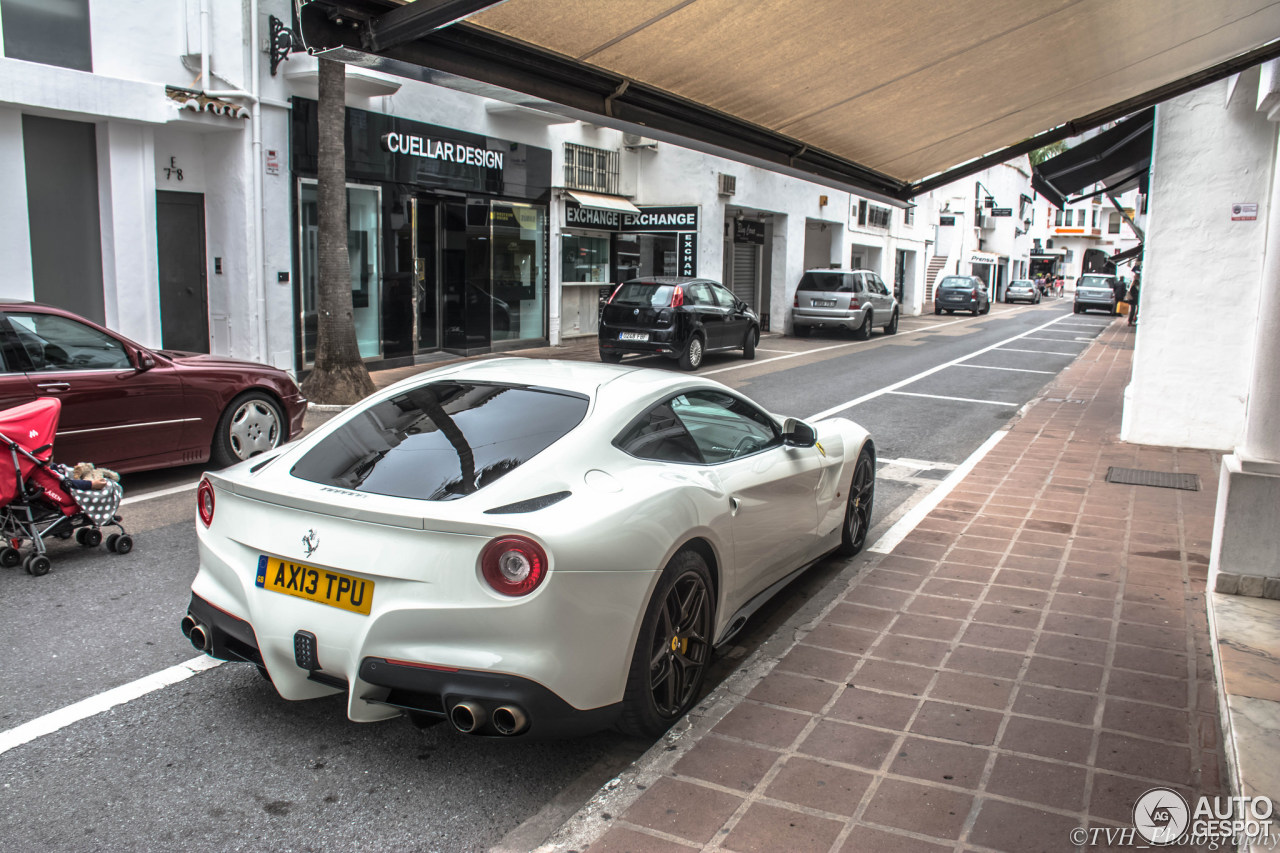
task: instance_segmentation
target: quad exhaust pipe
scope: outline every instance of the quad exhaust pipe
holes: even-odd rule
[[[491,715],[481,703],[474,700],[464,700],[452,706],[449,715],[450,722],[458,732],[465,734],[477,734],[488,722],[499,735],[512,736],[523,733],[529,726],[528,716],[519,706],[504,704],[493,710]]]
[[[187,614],[182,619],[180,625],[183,634],[188,637],[193,647],[198,651],[208,653],[211,648],[211,633],[207,627],[197,622],[191,615]]]

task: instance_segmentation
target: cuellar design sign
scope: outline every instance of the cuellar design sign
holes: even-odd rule
[[[390,153],[404,154],[426,158],[502,170],[504,163],[504,156],[503,152],[467,145],[460,142],[453,142],[396,132],[383,133],[380,139],[381,149]]]

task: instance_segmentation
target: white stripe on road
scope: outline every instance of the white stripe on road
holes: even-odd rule
[[[999,351],[1006,352],[1014,352],[1038,354],[1047,354],[1076,357],[1081,353],[1075,353],[1052,351],[1045,351],[1002,347]]]
[[[222,661],[206,656],[201,656],[77,702],[0,733],[0,754],[42,736],[50,734],[72,724],[191,677],[199,673],[220,665]]]
[[[1059,343],[1064,343],[1075,342],[1074,340],[1070,341],[1063,339],[1057,339],[1045,337],[1027,337],[1022,340],[1030,340],[1045,341]],[[1075,339],[1079,341],[1079,338]]]
[[[915,397],[950,401],[1005,406],[1016,406],[1020,404],[1015,403],[1000,401],[995,401],[949,396],[929,394],[900,391],[892,391],[888,393],[895,395]]]
[[[939,505],[983,458],[1008,434],[1008,429],[1002,428],[994,433],[972,454],[932,491],[928,494],[867,549],[871,552],[888,554],[893,551],[909,533],[917,527],[923,519]]]
[[[1053,371],[1036,370],[1023,368],[1001,367],[996,366],[971,364],[963,363],[955,366],[962,367],[980,369],[985,369],[1038,374],[1056,375],[1057,372]]]
[[[1032,329],[939,365],[857,398],[822,411],[811,416],[807,420],[820,420],[903,387],[947,368],[958,365],[970,359],[994,350],[1001,349],[1004,345],[1054,325],[1073,315],[1062,315],[1062,316]],[[1074,356],[1079,354],[1069,354]]]
[[[123,498],[119,503],[123,505],[155,498],[164,497],[196,489],[199,481],[180,485]]]

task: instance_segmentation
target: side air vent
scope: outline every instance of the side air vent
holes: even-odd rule
[[[530,512],[546,508],[555,504],[570,496],[571,491],[562,491],[533,498],[486,510],[484,514],[513,514]]]

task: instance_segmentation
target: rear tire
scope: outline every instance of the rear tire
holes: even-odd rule
[[[870,523],[874,506],[875,472],[875,452],[868,444],[861,452],[855,465],[847,502],[841,542],[836,551],[842,556],[853,556],[860,552],[864,546]]]
[[[618,352],[608,351],[601,349],[599,352],[600,359],[602,363],[617,364],[622,360],[623,354]]]
[[[884,332],[887,335],[893,335],[897,333],[899,320],[899,312],[895,309],[893,313],[889,324],[885,327]]]
[[[235,398],[227,407],[218,421],[211,451],[211,465],[220,468],[227,467],[273,449],[281,444],[287,437],[288,425],[280,405],[269,395],[258,391],[249,391]]]
[[[711,655],[715,605],[711,577],[704,558],[695,551],[685,550],[676,554],[664,569],[645,612],[630,665],[618,729],[636,737],[653,738],[663,733],[695,704],[699,697]]]
[[[873,315],[871,311],[868,311],[864,318],[863,322],[856,331],[856,338],[860,340],[866,340],[870,338],[874,329],[873,320]]]
[[[690,339],[680,357],[679,362],[681,368],[685,370],[695,370],[702,364],[704,353],[704,345],[700,335],[695,334]]]
[[[746,333],[743,348],[743,355],[746,360],[754,360],[756,348],[758,342],[759,334],[757,330],[753,328],[749,328]]]

